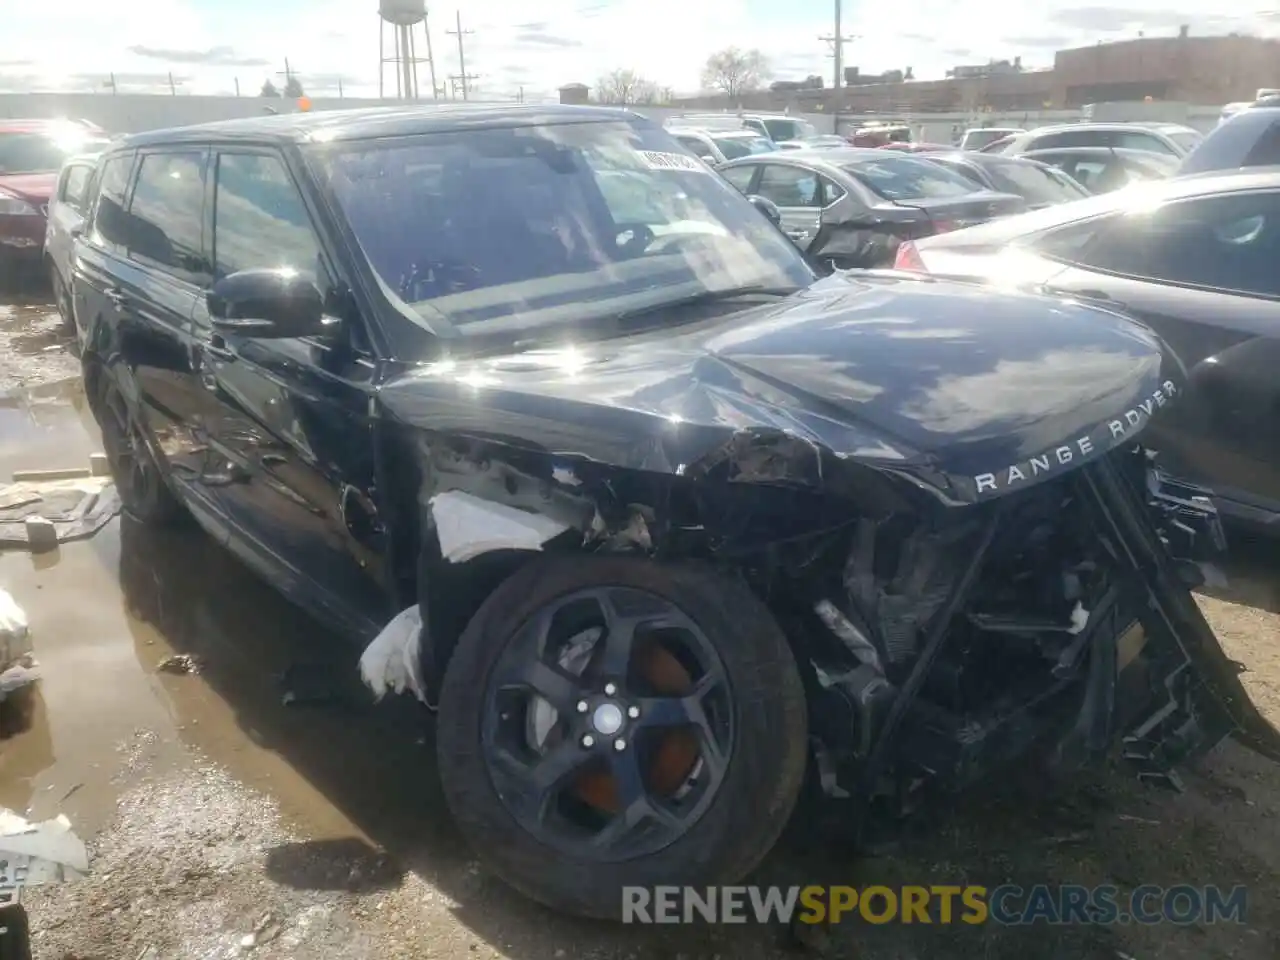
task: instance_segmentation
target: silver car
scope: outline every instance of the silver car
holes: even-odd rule
[[[49,202],[44,249],[44,253],[56,306],[66,329],[79,337],[79,329],[75,319],[71,292],[71,282],[74,266],[74,239],[84,224],[92,197],[98,153],[76,155],[65,161],[60,171],[56,188]]]

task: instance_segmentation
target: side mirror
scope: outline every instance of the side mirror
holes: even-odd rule
[[[312,276],[290,269],[272,269],[254,268],[233,273],[216,282],[206,295],[206,302],[214,329],[221,333],[254,338],[292,338],[324,333],[331,322],[325,320],[323,297]]]
[[[747,198],[761,213],[777,226],[781,226],[782,219],[780,210],[773,202],[762,196],[758,195],[751,195]]]
[[[83,221],[72,224],[68,229],[69,237],[73,240],[79,239],[84,235],[85,229],[85,225]]]

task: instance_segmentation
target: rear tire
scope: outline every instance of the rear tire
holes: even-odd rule
[[[804,692],[792,651],[771,613],[745,584],[700,565],[665,565],[643,558],[597,555],[536,559],[523,566],[488,596],[464,631],[446,671],[440,700],[437,749],[445,796],[461,831],[495,875],[527,896],[561,912],[617,920],[622,914],[624,886],[689,885],[699,887],[737,882],[773,848],[795,804],[804,775],[807,753],[807,718]],[[628,856],[582,855],[592,841],[560,842],[527,829],[495,787],[489,735],[490,689],[499,668],[531,622],[566,598],[595,590],[616,591],[666,604],[696,627],[717,659],[725,686],[723,715],[732,728],[730,748],[722,763],[694,767],[687,784],[701,771],[712,782],[699,813],[667,845]],[[641,720],[635,720],[625,749],[638,752]],[[581,702],[565,724],[584,721]],[[576,746],[580,730],[560,742]],[[639,636],[646,627],[632,625],[631,635]],[[643,702],[638,694],[620,704]]]
[[[56,266],[51,263],[49,269],[51,289],[55,305],[61,321],[61,328],[63,332],[74,336],[78,336],[69,289]]]
[[[96,392],[92,407],[102,433],[105,451],[120,500],[126,512],[140,522],[151,525],[172,525],[183,516],[183,509],[169,488],[162,470],[145,439],[145,427],[140,424],[109,369],[101,369],[89,382]]]

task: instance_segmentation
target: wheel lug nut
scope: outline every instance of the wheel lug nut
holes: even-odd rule
[[[632,706],[628,708],[627,714],[630,719],[637,719],[640,715],[640,709],[636,706]]]
[[[620,752],[626,750],[626,741],[622,739],[618,739],[614,741],[614,749]]]
[[[588,709],[588,703],[584,700],[580,700],[576,706],[577,712],[582,713],[586,713]]]
[[[583,736],[581,742],[582,747],[587,748],[593,747],[595,742],[594,737],[588,734]]]
[[[615,695],[617,690],[616,685],[609,683],[605,685],[604,691],[606,695],[611,696]]]

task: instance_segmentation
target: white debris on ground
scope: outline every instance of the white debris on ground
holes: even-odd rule
[[[540,551],[545,543],[569,529],[568,525],[548,517],[490,501],[459,491],[450,491],[431,497],[430,505],[443,558],[454,563],[461,563],[485,553],[497,550],[519,550]]]
[[[0,703],[12,693],[29,685],[39,678],[38,666],[34,659],[28,621],[25,613],[6,590],[0,589]]]
[[[376,699],[381,700],[390,689],[399,695],[409,689],[422,703],[427,701],[420,670],[420,638],[422,625],[419,605],[415,604],[403,610],[392,619],[366,648],[360,659],[360,670],[363,681],[373,692]]]
[[[28,549],[37,552],[54,549],[59,543],[92,536],[120,512],[121,505],[109,472],[105,468],[103,455],[93,454],[88,468],[14,471],[13,482],[0,487],[0,547]]]
[[[64,815],[34,824],[11,810],[0,807],[0,895],[28,886],[77,879],[89,871],[88,853],[84,842],[72,831],[70,822]]]

